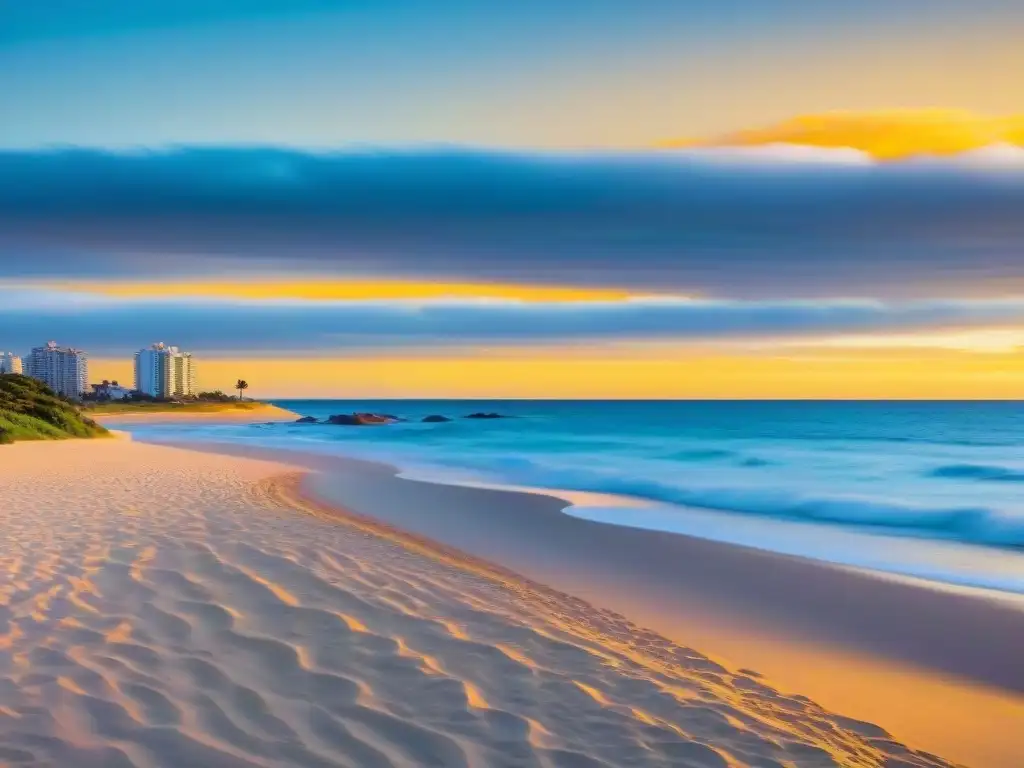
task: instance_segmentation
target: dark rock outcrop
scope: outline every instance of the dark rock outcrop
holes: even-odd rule
[[[464,418],[471,419],[495,419],[506,418],[504,415],[493,412],[477,412],[468,415]]]
[[[354,413],[350,414],[338,414],[330,416],[327,423],[338,425],[367,426],[374,425],[384,425],[394,423],[397,419],[387,415],[368,413]]]
[[[308,416],[303,416],[295,421],[294,423],[310,424],[314,423],[318,423],[318,419],[316,417]]]
[[[432,415],[429,415],[423,418],[421,422],[428,423],[436,423],[449,422],[453,420],[452,418],[443,415],[436,414]]]

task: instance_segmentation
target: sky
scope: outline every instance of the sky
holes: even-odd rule
[[[674,137],[700,137],[822,111],[944,107],[998,114],[1020,110],[1019,74],[1024,68],[1020,39],[1024,8],[1017,0],[864,0],[854,3],[783,0],[647,0],[640,6],[616,0],[523,0],[514,3],[474,0],[42,0],[0,6],[0,147],[78,144],[124,147],[188,143],[300,145],[457,143],[493,147],[632,147]]]
[[[1010,0],[824,3],[754,0],[541,3],[307,0],[53,0],[0,7],[0,347],[22,354],[51,338],[90,352],[92,377],[130,380],[131,352],[159,340],[194,351],[203,388],[227,388],[238,377],[249,379],[254,396],[449,397],[726,397],[1017,398],[1024,388],[1024,108],[1024,5]]]

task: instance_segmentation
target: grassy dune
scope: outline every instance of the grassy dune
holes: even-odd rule
[[[71,403],[59,397],[43,383],[19,374],[0,374],[0,445],[25,440],[49,440],[106,436],[109,432],[84,415]]]

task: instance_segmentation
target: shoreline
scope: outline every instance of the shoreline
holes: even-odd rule
[[[237,455],[287,457],[314,471],[303,483],[303,491],[312,501],[338,505],[459,549],[625,617],[664,636],[741,667],[756,669],[777,685],[806,694],[825,705],[881,725],[916,746],[984,768],[1015,768],[1024,742],[1013,727],[1024,715],[1024,673],[1013,637],[1024,637],[1024,611],[979,597],[816,561],[685,536],[597,523],[563,513],[568,503],[552,495],[439,484],[428,480],[398,477],[396,468],[372,462],[291,451],[205,443],[187,447]],[[433,510],[429,516],[415,512],[423,506]]]
[[[615,527],[649,531],[656,534],[675,535],[759,551],[802,560],[929,589],[963,594],[979,598],[1004,601],[1024,609],[1024,589],[969,579],[954,572],[926,574],[896,567],[887,562],[864,563],[864,558],[846,559],[817,556],[806,547],[795,547],[784,543],[784,537],[819,525],[831,535],[843,536],[851,549],[866,543],[877,549],[881,546],[899,546],[907,554],[906,546],[927,548],[942,547],[944,556],[986,557],[990,558],[1019,553],[1021,548],[995,545],[981,545],[959,540],[921,538],[913,536],[887,537],[889,529],[847,528],[828,521],[817,523],[770,516],[748,515],[731,511],[671,504],[688,515],[724,519],[736,525],[761,528],[761,533],[750,535],[721,534],[718,522],[709,535],[704,535],[701,526],[631,524],[621,519],[623,511],[633,509],[646,512],[665,503],[651,498],[598,491],[582,491],[491,482],[459,481],[430,477],[428,473],[410,472],[392,464],[352,456],[351,460],[379,463],[393,469],[399,479],[556,498],[563,503],[562,513],[586,521]],[[774,529],[770,545],[763,541],[763,530]],[[614,510],[619,514],[610,520],[606,510]]]
[[[333,503],[311,501],[301,488],[310,471],[289,456],[267,461],[134,441],[14,445],[0,480],[0,520],[7,534],[0,544],[0,573],[8,573],[1,629],[0,758],[20,763],[69,765],[410,766],[473,768],[492,765],[579,766],[817,766],[953,768],[940,757],[906,748],[878,726],[834,713],[801,696],[783,694],[753,671],[731,669],[606,609]],[[421,495],[417,510],[434,510]]]

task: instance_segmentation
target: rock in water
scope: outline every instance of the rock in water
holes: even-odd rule
[[[421,422],[428,423],[436,423],[449,422],[453,420],[452,418],[442,415],[435,414],[433,415],[429,415],[423,418]]]
[[[385,415],[369,413],[355,413],[351,414],[343,414],[331,415],[328,420],[328,423],[338,425],[351,425],[355,426],[374,425],[382,425],[394,423],[397,419]]]
[[[478,412],[467,415],[465,418],[472,419],[492,419],[507,418],[503,415],[498,413],[492,412]]]
[[[318,423],[318,419],[316,417],[308,416],[303,416],[295,421],[294,423],[303,423],[305,424]]]

